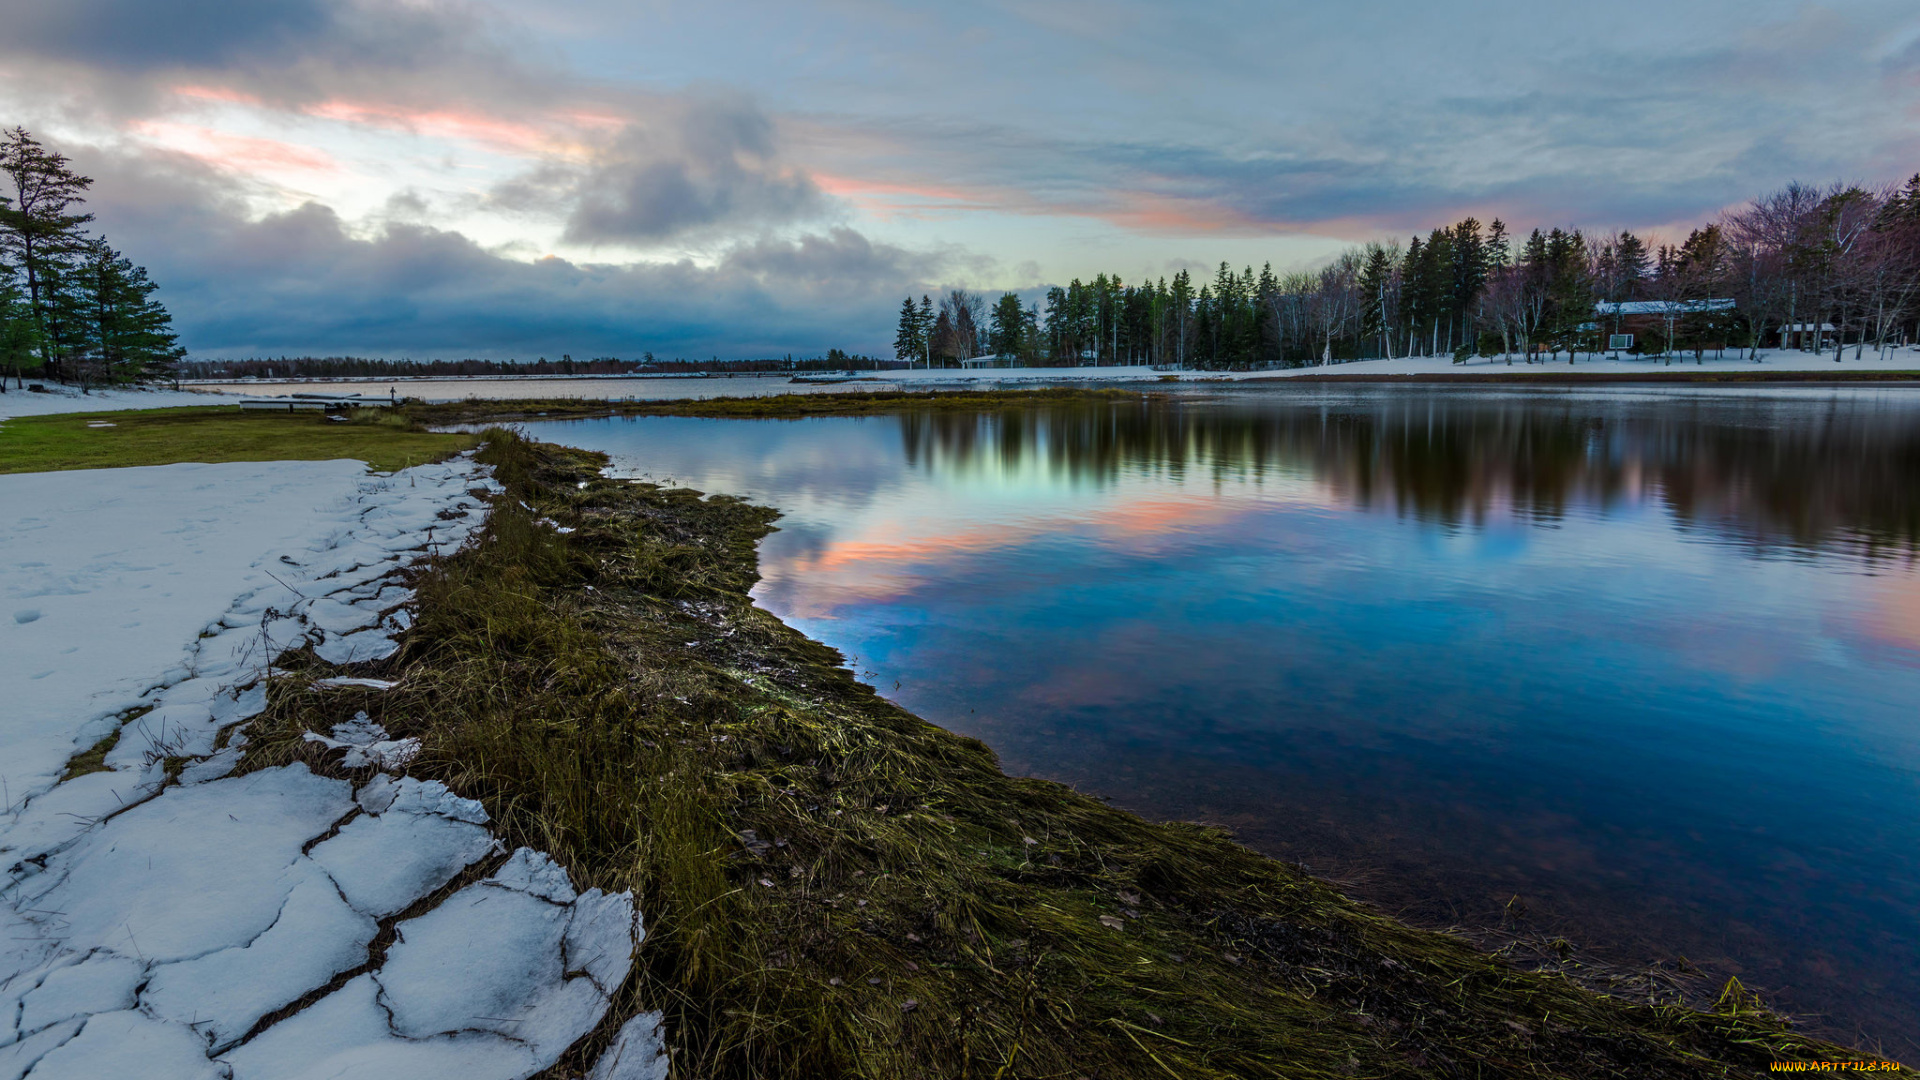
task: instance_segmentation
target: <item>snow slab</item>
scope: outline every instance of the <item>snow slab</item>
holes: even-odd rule
[[[312,1076],[525,1077],[547,1066],[601,1019],[630,966],[639,927],[629,895],[580,894],[552,860],[525,850],[467,889],[449,890],[457,874],[499,853],[482,808],[433,782],[381,774],[359,782],[318,775],[299,764],[235,775],[246,740],[234,730],[265,707],[265,663],[300,639],[322,651],[392,648],[398,610],[411,596],[393,575],[428,552],[461,546],[483,519],[473,488],[495,489],[483,468],[462,459],[381,477],[350,461],[181,466],[0,476],[0,499],[14,514],[0,525],[0,644],[17,662],[0,668],[0,763],[6,800],[0,830],[0,1077],[289,1077],[312,1065]],[[394,761],[385,731],[366,719],[335,731],[366,766]],[[104,752],[91,771],[68,777],[72,756],[99,742]],[[404,912],[391,949],[378,948],[380,930]],[[165,762],[186,757],[174,780]]]
[[[304,737],[306,741],[317,743],[331,749],[345,749],[340,765],[349,769],[370,767],[400,770],[417,757],[423,746],[418,738],[389,739],[386,728],[370,720],[366,712],[361,711],[350,721],[332,727],[332,738],[308,731]]]
[[[142,1080],[224,1080],[224,1071],[202,1054],[200,1041],[191,1028],[156,1020],[132,1009],[95,1015],[86,1021],[78,1034],[42,1057],[29,1074],[36,1080],[100,1080],[119,1077],[138,1077]]]
[[[670,1060],[664,1044],[663,1017],[660,1012],[647,1012],[632,1017],[618,1031],[612,1043],[598,1060],[589,1075],[587,1080],[668,1080]]]
[[[397,1076],[459,1080],[521,1080],[549,1064],[602,1021],[610,1004],[603,980],[616,988],[630,970],[636,927],[630,896],[606,896],[593,889],[573,902],[555,902],[542,893],[574,893],[565,873],[543,855],[521,848],[497,874],[460,890],[426,913],[396,925],[397,938],[380,970],[364,974],[224,1056],[236,1080]]]
[[[394,785],[384,776],[362,788],[360,805],[369,812],[348,822],[337,834],[312,848],[310,857],[329,873],[347,905],[378,919],[398,913],[420,898],[442,887],[466,867],[492,854],[499,846],[483,826],[487,817],[478,803],[451,795],[440,782],[404,778]],[[389,790],[369,796],[369,790],[384,781]]]

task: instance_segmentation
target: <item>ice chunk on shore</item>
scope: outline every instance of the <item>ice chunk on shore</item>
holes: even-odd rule
[[[331,749],[347,749],[341,760],[341,766],[348,768],[375,767],[385,769],[402,769],[420,753],[421,743],[417,738],[389,739],[386,728],[372,721],[363,710],[351,720],[334,726],[331,738],[308,731],[304,736],[306,741],[319,743]]]
[[[315,680],[311,685],[316,689],[360,688],[381,691],[389,690],[398,685],[396,681],[369,678],[347,677],[334,677]]]
[[[557,1053],[590,1031],[607,1009],[608,999],[591,978],[567,975],[563,946],[574,912],[565,872],[544,856],[522,848],[499,874],[459,891],[436,908],[397,927],[398,938],[378,976],[396,1033],[415,1039],[466,1030],[489,1031],[518,1040],[539,1053]],[[565,886],[566,900],[551,900],[557,877]]]
[[[662,1013],[648,1012],[631,1017],[619,1030],[612,1043],[595,1064],[587,1080],[668,1080],[670,1060],[664,1045]]]
[[[496,843],[482,824],[488,819],[478,803],[452,795],[440,782],[404,778],[395,782],[383,775],[361,792],[360,805],[370,812],[349,822],[339,833],[312,848],[311,857],[331,874],[348,904],[378,919],[398,912],[452,880],[461,870],[495,851]]]

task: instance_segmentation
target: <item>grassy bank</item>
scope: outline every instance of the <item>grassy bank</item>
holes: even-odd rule
[[[0,473],[120,467],[194,462],[359,459],[382,472],[439,460],[477,444],[475,435],[430,433],[403,415],[382,410],[357,410],[344,422],[336,422],[319,413],[242,412],[235,405],[19,417],[0,423]]]
[[[630,402],[580,399],[508,400],[478,400],[405,406],[404,412],[419,423],[434,427],[463,424],[648,415],[695,417],[784,419],[805,417],[884,414],[910,410],[964,411],[1018,407],[1041,407],[1093,402],[1135,401],[1144,396],[1140,391],[1113,389],[1050,388],[970,391],[898,391],[797,393],[756,397],[730,397]]]
[[[841,666],[841,658],[751,604],[756,548],[774,514],[733,499],[600,477],[598,457],[493,433],[482,452],[508,487],[478,544],[421,572],[416,626],[398,655],[357,672],[401,680],[394,691],[310,691],[312,678],[339,671],[308,656],[291,657],[255,730],[250,767],[297,759],[337,772],[335,760],[299,736],[366,710],[395,733],[422,737],[428,750],[412,769],[484,801],[506,839],[551,851],[585,884],[636,889],[649,924],[641,962],[606,1029],[633,1010],[665,1009],[679,1077],[984,1077],[1750,1077],[1778,1058],[1834,1060],[1852,1055],[1794,1034],[1731,983],[1712,1011],[1621,1000],[1377,915],[1300,872],[1238,846],[1217,829],[1145,821],[1054,783],[1005,776],[986,746],[929,724],[879,698]],[[550,1074],[577,1076],[595,1045]]]

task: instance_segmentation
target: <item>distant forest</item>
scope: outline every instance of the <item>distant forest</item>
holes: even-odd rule
[[[177,365],[178,376],[183,379],[300,378],[370,379],[435,377],[570,376],[701,373],[764,373],[898,369],[910,366],[907,362],[855,355],[831,348],[825,356],[796,359],[792,357],[726,361],[659,360],[649,352],[636,361],[605,356],[576,362],[569,354],[556,361],[541,357],[532,361],[467,359],[448,361],[389,360],[347,356],[321,357],[289,357],[183,361]]]
[[[94,218],[79,210],[92,180],[73,171],[67,158],[42,146],[22,127],[0,132],[0,263],[0,392],[9,373],[18,387],[25,371],[70,383],[121,383],[167,376],[182,353],[165,307],[152,297],[157,287],[144,270],[85,228]]]
[[[1221,263],[1211,281],[1197,282],[1186,272],[1132,285],[1109,273],[1048,290],[1044,311],[1009,291],[989,307],[984,297],[962,290],[904,301],[897,321],[895,356],[927,366],[951,366],[980,355],[1033,365],[1140,364],[1219,369],[1304,366],[1352,360],[1414,356],[1519,356],[1529,362],[1605,351],[1623,329],[1633,331],[1633,353],[1671,354],[1778,345],[1859,353],[1912,341],[1920,311],[1920,174],[1903,187],[1789,186],[1702,226],[1677,245],[1653,244],[1629,231],[1595,236],[1574,228],[1537,229],[1517,241],[1498,218],[1486,226],[1472,218],[1409,240],[1350,248],[1321,269],[1279,275]]]

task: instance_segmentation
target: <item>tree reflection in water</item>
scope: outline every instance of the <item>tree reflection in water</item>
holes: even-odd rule
[[[1291,408],[1274,401],[1201,407],[1171,396],[1134,404],[1020,409],[988,414],[910,413],[899,417],[908,463],[966,472],[988,465],[1012,472],[1042,460],[1047,469],[1081,483],[1108,484],[1127,472],[1158,472],[1175,478],[1253,479],[1269,473],[1308,474],[1357,509],[1386,509],[1448,526],[1483,524],[1498,514],[1552,522],[1578,503],[1605,510],[1625,501],[1658,500],[1680,524],[1762,548],[1819,549],[1840,544],[1863,552],[1912,555],[1920,543],[1920,427],[1909,407],[1814,407],[1793,399],[1660,401],[1658,409],[1630,400],[1440,393],[1368,396]]]

